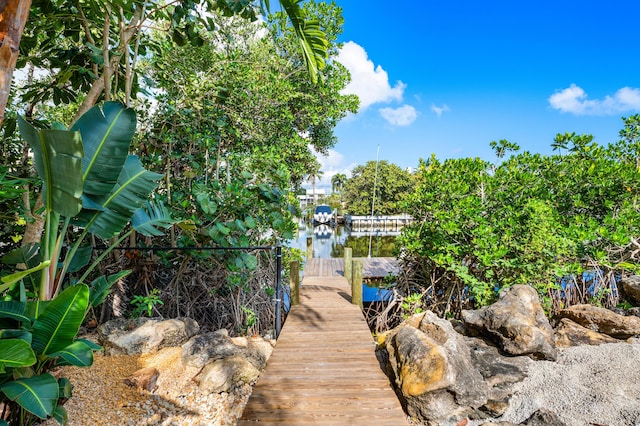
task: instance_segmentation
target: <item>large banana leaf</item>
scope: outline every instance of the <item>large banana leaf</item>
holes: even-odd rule
[[[37,265],[39,266],[22,271],[15,272],[9,275],[5,276],[1,278],[2,285],[0,285],[0,292],[4,291],[11,287],[11,286],[25,277],[31,274],[40,270],[44,269],[50,265],[50,261],[48,260]]]
[[[96,105],[80,117],[70,130],[81,132],[85,155],[82,161],[82,179],[84,183],[84,194],[90,197],[101,197],[110,193],[115,185],[127,158],[130,146],[136,127],[136,116],[134,111],[117,102],[105,102],[102,107]]]
[[[10,318],[25,324],[29,324],[30,318],[26,312],[26,303],[17,301],[0,301],[0,318]]]
[[[49,302],[33,324],[33,339],[32,346],[37,355],[48,355],[62,350],[72,344],[85,316],[89,301],[89,288],[83,284],[79,284],[67,288],[54,299]]]
[[[46,418],[53,413],[56,406],[59,395],[59,386],[57,381],[49,372],[41,375],[11,381],[0,386],[0,390],[10,399],[18,403],[21,407],[42,419]]]
[[[130,270],[123,270],[109,276],[108,278],[103,275],[93,280],[90,286],[90,296],[89,300],[90,306],[95,307],[102,304],[111,291],[112,286],[120,279],[128,275],[133,271]]]
[[[0,341],[0,373],[4,373],[6,367],[24,367],[33,365],[36,361],[36,357],[29,343],[20,339],[4,339]]]
[[[132,218],[135,211],[144,205],[151,192],[155,190],[162,175],[145,170],[137,156],[130,155],[127,159],[122,169],[117,183],[110,194],[101,200],[104,211],[88,211],[93,214],[89,222],[89,231],[105,239],[118,235]]]
[[[170,212],[162,202],[154,202],[148,201],[145,206],[142,207],[135,211],[132,221],[132,225],[135,230],[145,236],[161,236],[165,234],[158,228],[165,229],[172,225],[175,221],[171,219]]]
[[[82,169],[83,147],[80,133],[63,130],[37,129],[20,117],[18,117],[18,121],[21,135],[28,143],[34,154],[34,161],[38,175],[43,180],[43,201],[47,211],[54,211],[65,217],[73,217],[81,210],[82,180]]]
[[[325,67],[328,54],[327,50],[329,44],[325,34],[321,29],[318,20],[314,20],[306,19],[304,11],[300,8],[299,3],[303,0],[280,0],[280,3],[288,16],[297,35],[300,43],[307,68],[313,83],[316,83],[318,79],[318,71]]]
[[[48,355],[52,358],[58,358],[62,359],[55,364],[59,366],[70,365],[84,367],[91,366],[93,363],[93,349],[83,341],[74,341],[74,342],[62,350]]]
[[[40,276],[36,272],[49,266],[50,261],[41,262],[40,245],[36,243],[31,243],[13,250],[1,258],[1,263],[8,265],[16,265],[16,270],[18,265],[26,265],[27,270],[21,271],[20,270],[2,278],[2,282],[5,286],[0,287],[0,291],[3,291],[15,283],[26,277],[24,283],[28,288],[33,289],[37,288]]]

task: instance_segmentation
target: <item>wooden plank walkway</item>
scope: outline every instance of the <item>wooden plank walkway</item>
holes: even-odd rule
[[[311,270],[306,270],[301,289],[300,304],[291,309],[266,368],[255,387],[238,425],[245,426],[260,423],[295,425],[318,424],[336,426],[398,426],[407,425],[407,419],[395,394],[375,355],[375,343],[361,311],[357,306],[350,303],[350,289],[345,278],[337,274],[328,276],[310,276]],[[330,263],[320,262],[321,273],[334,274],[337,269],[329,268]]]
[[[360,260],[363,264],[363,282],[379,281],[390,273],[397,274],[399,270],[399,266],[397,260],[392,257],[378,257],[374,258],[353,258],[353,260]],[[304,270],[304,276],[344,276],[344,258],[313,258],[307,260]]]

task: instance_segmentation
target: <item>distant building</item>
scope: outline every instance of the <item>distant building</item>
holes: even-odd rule
[[[300,207],[304,209],[309,205],[314,205],[318,203],[318,201],[324,199],[327,195],[325,189],[306,189],[306,195],[297,195],[300,203]]]

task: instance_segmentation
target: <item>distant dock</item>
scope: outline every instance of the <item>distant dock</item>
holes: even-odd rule
[[[352,259],[362,261],[363,267],[363,274],[362,278],[364,283],[379,283],[390,274],[397,275],[400,269],[398,262],[395,258],[389,257],[377,257],[373,258],[356,258]],[[307,260],[304,270],[304,276],[327,276],[331,277],[344,276],[344,260],[340,258],[323,259],[319,258],[312,258]]]
[[[374,231],[389,232],[399,232],[404,227],[413,223],[414,220],[412,216],[408,215],[396,215],[384,216],[380,215],[376,216],[363,216],[345,215],[345,225],[353,232],[370,232]]]

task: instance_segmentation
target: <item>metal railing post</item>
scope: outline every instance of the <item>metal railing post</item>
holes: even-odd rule
[[[276,248],[276,310],[275,327],[276,339],[278,338],[281,330],[281,326],[282,296],[282,287],[281,283],[282,267],[282,246],[280,242],[278,242]]]

